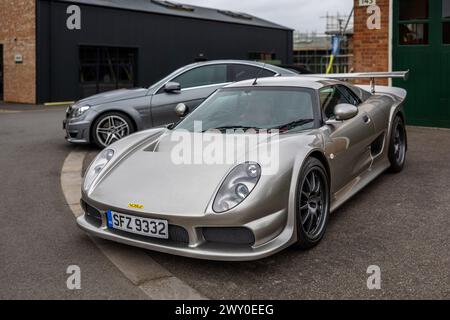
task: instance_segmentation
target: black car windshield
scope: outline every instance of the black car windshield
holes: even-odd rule
[[[241,129],[245,130],[250,129],[278,129],[283,132],[295,130],[302,130],[314,128],[314,113],[313,111],[314,91],[310,89],[285,87],[270,87],[262,88],[260,87],[256,88],[233,88],[220,90],[207,99],[204,103],[177,125],[174,129],[177,130],[181,129],[193,132],[201,130],[203,132],[214,129],[217,129],[225,132],[229,129]]]

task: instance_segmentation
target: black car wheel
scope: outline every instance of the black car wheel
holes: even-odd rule
[[[402,172],[406,160],[407,144],[407,135],[404,123],[402,119],[397,116],[394,120],[390,139],[389,152],[388,156],[391,166],[389,171],[395,173]]]
[[[330,192],[327,172],[323,164],[315,158],[308,158],[305,162],[300,175],[297,188],[296,210],[298,242],[297,245],[302,249],[309,249],[317,245],[322,239],[325,233],[330,211]]]
[[[104,148],[117,141],[129,135],[134,132],[133,124],[129,117],[121,113],[114,112],[110,112],[103,115],[98,118],[94,123],[92,129],[92,135],[93,141],[99,148]]]

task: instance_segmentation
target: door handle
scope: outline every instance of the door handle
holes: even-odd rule
[[[367,124],[369,124],[371,121],[370,117],[368,115],[364,115],[363,117],[363,121]]]

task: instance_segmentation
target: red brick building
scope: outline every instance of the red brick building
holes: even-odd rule
[[[408,95],[406,106],[407,119],[410,124],[427,126],[450,127],[450,0],[354,0],[354,68],[356,72],[369,71],[391,71],[410,70],[410,77],[408,81],[394,80],[393,85],[406,88]],[[373,18],[375,13],[379,13],[379,18],[374,22]]]
[[[367,22],[370,16],[367,12],[369,6],[360,6],[359,4],[360,0],[354,0],[354,35],[353,39],[354,53],[354,68],[356,72],[363,71],[386,71],[391,70],[391,61],[389,56],[390,48],[390,37],[391,33],[390,20],[390,0],[379,0],[375,2],[381,10],[381,29],[374,29],[370,30],[367,26]]]
[[[36,28],[35,0],[0,0],[0,48],[3,58],[3,79],[9,80],[4,82],[2,89],[4,100],[25,103],[36,103]]]

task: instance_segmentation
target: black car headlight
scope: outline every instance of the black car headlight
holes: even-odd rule
[[[247,198],[256,186],[261,176],[261,168],[259,164],[252,162],[248,162],[236,166],[226,177],[218,191],[213,204],[213,210],[217,213],[223,213],[232,209],[238,205]]]

